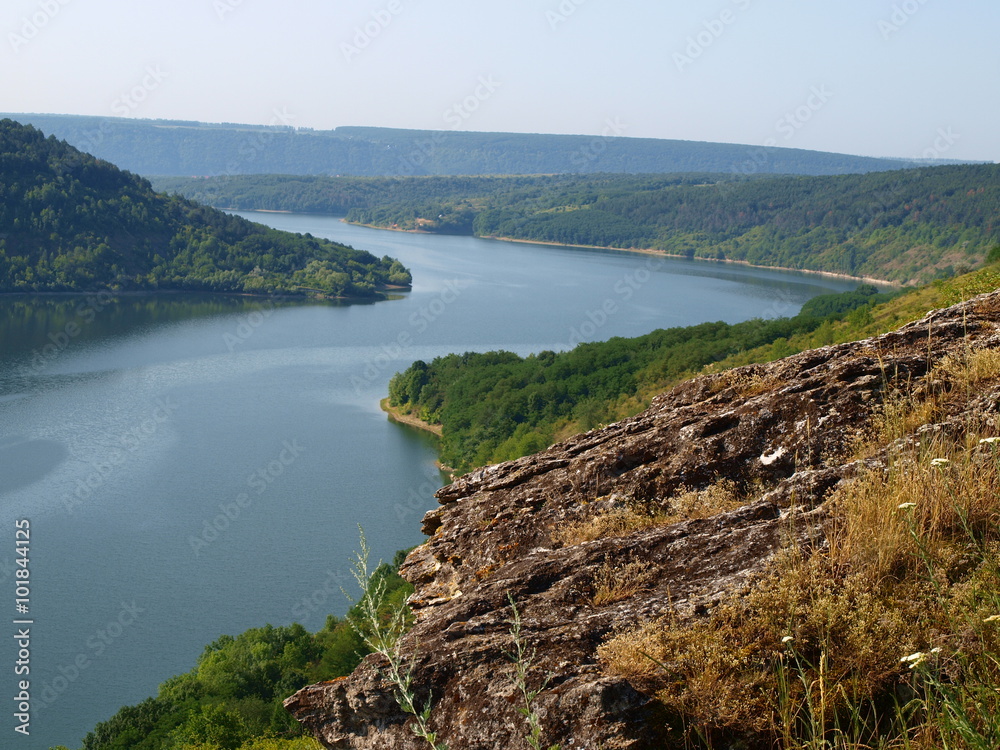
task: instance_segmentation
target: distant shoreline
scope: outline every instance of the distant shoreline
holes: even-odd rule
[[[751,268],[768,269],[804,273],[886,286],[897,288],[902,287],[901,283],[884,279],[818,270],[755,264],[741,260],[707,258],[695,256],[691,258],[650,248],[629,248],[561,243],[549,241],[529,240],[498,236],[456,235],[504,242],[574,248],[609,250],[685,260],[693,260],[714,263],[736,264]],[[419,229],[410,230],[351,222],[344,218],[340,219],[345,223],[378,230],[418,234],[437,234]]]

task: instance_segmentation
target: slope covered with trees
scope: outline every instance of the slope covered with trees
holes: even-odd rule
[[[642,410],[654,393],[703,368],[740,352],[770,345],[774,359],[797,351],[787,343],[792,337],[815,334],[818,341],[827,344],[834,320],[848,317],[855,321],[865,321],[869,308],[895,295],[879,293],[873,286],[862,286],[857,291],[816,297],[795,317],[730,324],[719,322],[659,330],[634,339],[616,337],[604,342],[587,343],[562,353],[548,351],[526,357],[503,351],[446,355],[429,362],[419,361],[393,377],[389,385],[389,407],[442,427],[441,460],[459,472],[541,451],[562,435],[586,430]]]
[[[194,290],[267,294],[318,294],[334,297],[378,298],[388,285],[408,286],[411,274],[397,261],[313,237],[277,231],[179,197],[156,194],[148,182],[29,127],[7,120],[0,121],[0,292],[124,290]]]
[[[163,181],[161,187],[220,206],[346,214],[349,221],[384,228],[463,234],[575,245],[657,250],[685,257],[726,260],[918,283],[968,270],[981,264],[988,250],[1000,240],[1000,165],[960,165],[830,177],[749,176],[736,179],[705,173],[674,175],[569,175],[501,177],[446,177],[377,179],[267,176]]]
[[[33,125],[91,153],[142,175],[231,175],[250,174],[343,175],[468,175],[585,173],[696,172],[802,174],[842,174],[894,169],[914,162],[773,147],[627,137],[627,128],[611,122],[601,136],[526,134],[445,130],[431,131],[362,127],[342,127],[326,131],[295,127],[294,118],[277,111],[270,126],[59,115],[19,114],[7,116]]]
[[[281,702],[305,684],[348,675],[368,651],[359,632],[360,624],[357,603],[344,619],[329,616],[323,629],[312,634],[300,625],[254,628],[236,636],[223,636],[205,648],[195,669],[162,682],[157,695],[133,706],[125,706],[112,717],[96,726],[85,738],[81,750],[312,750],[318,747],[284,709]],[[383,609],[387,614],[395,611],[413,590],[397,573],[406,551],[399,551],[392,564],[380,565],[373,573],[368,590],[384,581]]]

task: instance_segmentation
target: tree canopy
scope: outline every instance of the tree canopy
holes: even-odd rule
[[[333,297],[377,298],[388,286],[409,286],[411,274],[397,261],[307,235],[284,233],[179,197],[157,194],[148,182],[29,127],[7,120],[0,121],[0,292],[128,290],[189,290],[267,294],[317,294]]]

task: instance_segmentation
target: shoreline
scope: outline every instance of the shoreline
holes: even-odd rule
[[[486,235],[482,236],[472,235],[447,235],[451,236],[461,236],[521,244],[542,245],[556,247],[607,250],[686,260],[739,265],[751,268],[767,269],[823,276],[885,286],[897,289],[905,286],[900,282],[866,276],[860,276],[829,271],[756,264],[741,260],[708,258],[696,256],[691,258],[651,248],[626,248],[606,246],[571,244],[550,241],[530,240],[499,236]],[[410,230],[351,222],[341,217],[342,222],[356,226],[385,231],[393,231],[405,233],[433,235],[437,233],[424,230]]]
[[[431,433],[440,438],[443,434],[441,425],[434,425],[424,421],[412,415],[401,412],[398,408],[394,407],[389,404],[389,398],[385,398],[379,401],[380,408],[386,413],[391,421],[410,426],[423,431]]]
[[[258,294],[245,292],[177,289],[115,290],[104,289],[85,291],[0,291],[0,297],[38,297],[42,296],[53,297],[86,297],[101,296],[109,298],[124,297],[146,297],[180,295],[196,295],[210,297],[224,297],[290,301],[304,301],[308,302],[325,301],[359,303],[371,303],[392,300],[395,293],[412,291],[412,286],[387,285],[376,289],[377,296],[371,297],[329,296],[315,290],[305,290],[312,293],[294,294]]]
[[[699,261],[724,264],[734,264],[752,268],[776,270],[824,276],[841,279],[861,281],[867,283],[887,286],[895,288],[901,288],[903,283],[867,276],[859,276],[829,271],[788,267],[772,265],[761,265],[742,260],[709,258],[696,256],[690,257],[669,253],[651,248],[624,248],[607,246],[577,245],[546,241],[535,241],[496,236],[482,236],[481,239],[485,239],[522,244],[536,244],[560,247],[609,250],[685,260]]]
[[[379,405],[382,411],[386,413],[389,421],[432,434],[439,439],[443,436],[442,426],[428,423],[410,414],[403,413],[398,408],[390,406],[388,397],[380,400]],[[456,469],[444,464],[438,458],[435,462],[438,469],[449,474],[453,481],[459,474]]]

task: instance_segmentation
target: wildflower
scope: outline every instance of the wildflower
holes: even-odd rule
[[[908,663],[911,669],[915,668],[921,664],[926,660],[926,654],[923,652],[917,652],[901,658],[900,661]]]
[[[905,502],[898,505],[898,510],[910,510],[916,507],[917,504],[914,502]]]
[[[942,458],[936,458],[931,460],[931,466],[937,468],[945,467],[951,464],[950,459]]]
[[[934,654],[938,654],[942,651],[941,647],[936,647],[931,649],[930,653]]]
[[[990,437],[978,440],[980,445],[986,445],[995,446],[1000,444],[1000,437]]]
[[[789,635],[785,635],[781,640],[782,644],[786,644],[794,640],[793,636]]]
[[[996,614],[989,617],[985,618],[984,622],[986,623],[990,623],[1000,621],[1000,614]]]

